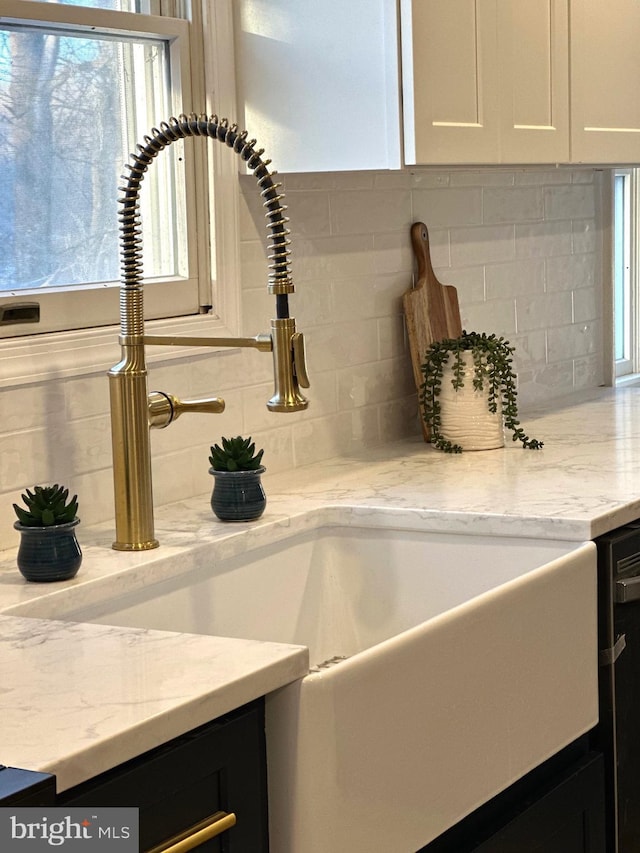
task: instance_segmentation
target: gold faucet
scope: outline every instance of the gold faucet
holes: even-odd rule
[[[263,149],[256,151],[255,140],[247,141],[247,133],[225,119],[192,114],[173,117],[151,131],[127,165],[126,185],[120,188],[120,208],[121,285],[120,289],[121,359],[109,372],[112,436],[116,534],[113,549],[129,551],[147,550],[159,546],[154,531],[150,441],[149,428],[165,428],[185,412],[219,413],[224,410],[224,401],[216,397],[184,402],[165,392],[148,392],[145,345],[229,347],[250,347],[273,354],[275,392],[266,404],[271,411],[290,412],[306,409],[309,403],[300,392],[300,387],[309,387],[305,363],[303,334],[296,331],[295,320],[289,316],[288,294],[295,291],[289,271],[288,229],[280,183],[274,183],[268,160],[262,161]],[[272,319],[270,334],[236,338],[153,336],[144,334],[141,227],[138,202],[141,182],[148,167],[162,150],[177,140],[197,135],[222,141],[236,152],[253,172],[264,199],[270,242],[268,291],[276,296],[276,318]]]

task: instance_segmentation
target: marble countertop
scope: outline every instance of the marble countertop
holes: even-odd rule
[[[56,774],[58,792],[66,789],[296,679],[308,672],[307,648],[244,640],[15,617],[0,617],[0,722],[2,763]]]
[[[309,666],[305,649],[271,643],[53,622],[70,612],[191,570],[197,560],[225,558],[325,524],[334,524],[585,541],[640,517],[640,387],[598,389],[522,414],[522,425],[528,434],[545,442],[542,451],[528,451],[508,440],[504,449],[456,455],[441,454],[418,437],[281,474],[262,477],[269,500],[264,517],[252,523],[224,524],[212,517],[208,494],[156,510],[156,533],[162,547],[148,552],[124,553],[111,550],[112,525],[79,530],[85,560],[75,580],[52,584],[26,584],[15,567],[15,551],[0,552],[0,639],[16,653],[2,656],[0,704],[3,736],[2,762],[59,773],[64,788],[304,674]]]

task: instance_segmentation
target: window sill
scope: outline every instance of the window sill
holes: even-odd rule
[[[640,383],[640,374],[636,373],[632,373],[617,377],[616,378],[615,383],[615,387],[622,387],[630,385],[636,385]]]
[[[56,379],[106,373],[120,358],[119,325],[69,332],[62,332],[10,339],[0,342],[0,389],[40,383]],[[215,336],[231,336],[220,319],[209,315],[167,320],[151,321],[146,323],[146,332],[156,334]],[[204,352],[202,348],[192,347],[178,348],[170,346],[155,346],[147,348],[147,361],[148,365],[182,360]],[[210,348],[209,353],[218,351]]]

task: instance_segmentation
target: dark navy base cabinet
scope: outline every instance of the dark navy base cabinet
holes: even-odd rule
[[[57,796],[57,805],[134,806],[140,809],[140,851],[145,851],[166,841],[218,811],[235,813],[238,824],[198,848],[203,853],[268,853],[267,787],[264,724],[264,704],[261,699],[146,753]],[[426,846],[417,853],[612,853],[606,849],[603,757],[584,736]],[[53,777],[0,768],[0,805],[54,805]]]
[[[55,777],[52,775],[0,765],[0,806],[35,807],[56,805],[56,798]]]
[[[603,757],[599,752],[589,751],[588,742],[584,738],[543,765],[424,848],[418,853],[606,853],[605,834],[604,776]]]
[[[218,811],[236,814],[237,823],[221,835],[198,847],[198,853],[268,853],[268,833],[264,715],[264,702],[260,700],[173,740],[89,781],[62,793],[58,798],[58,805],[130,806],[139,807],[140,831],[140,851],[146,851],[177,835]]]

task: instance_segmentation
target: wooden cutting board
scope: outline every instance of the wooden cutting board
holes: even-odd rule
[[[420,368],[429,345],[435,341],[459,336],[462,332],[460,313],[457,291],[454,286],[441,284],[435,276],[430,257],[428,229],[423,222],[415,222],[411,228],[411,240],[417,263],[417,277],[414,286],[403,295],[403,303],[415,382],[418,391],[423,381],[423,375]],[[428,441],[428,430],[422,420],[424,438]]]

